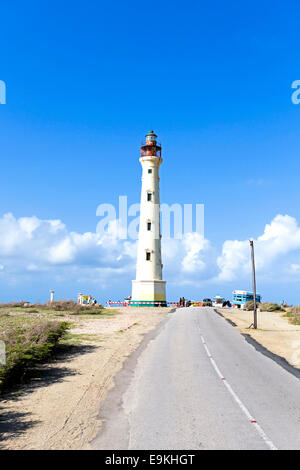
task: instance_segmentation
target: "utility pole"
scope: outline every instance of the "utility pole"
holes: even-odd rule
[[[252,272],[253,292],[253,300],[254,318],[253,325],[254,329],[257,329],[257,314],[256,295],[256,283],[255,268],[254,249],[254,244],[253,240],[249,240],[250,244],[251,253],[252,267]]]

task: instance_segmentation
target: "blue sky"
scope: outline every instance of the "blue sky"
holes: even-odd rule
[[[168,203],[205,203],[205,236],[215,254],[209,258],[199,246],[196,258],[205,259],[207,270],[197,267],[194,272],[183,272],[181,280],[174,279],[165,259],[169,299],[179,294],[194,298],[201,298],[219,293],[229,296],[233,288],[251,288],[247,269],[240,265],[234,269],[245,273],[244,279],[237,274],[217,281],[225,241],[256,239],[264,233],[265,227],[279,214],[300,221],[299,192],[300,107],[291,102],[291,83],[300,78],[298,55],[300,5],[297,1],[191,2],[147,2],[55,1],[18,1],[1,5],[0,47],[1,51],[0,79],[7,84],[7,105],[0,105],[1,171],[0,200],[0,218],[11,212],[15,219],[36,217],[40,221],[59,219],[66,227],[60,237],[96,231],[96,207],[103,202],[117,204],[118,195],[127,193],[130,203],[139,201],[140,185],[139,145],[147,130],[154,128],[163,144],[163,164],[161,170],[161,201]],[[98,267],[92,256],[70,256],[67,261],[36,263],[30,267],[28,242],[24,244],[22,227],[13,247],[0,246],[0,300],[27,298],[40,301],[48,299],[49,288],[55,288],[60,298],[75,297],[79,290],[87,290],[102,300],[129,295],[133,270],[117,265],[110,258]],[[299,303],[300,247],[294,240],[299,234],[293,225],[292,241],[273,239],[273,258],[263,262],[258,270],[258,288],[266,298]],[[26,234],[31,240],[32,259],[43,241],[55,245],[55,239],[41,232],[38,236]],[[12,239],[5,220],[2,225],[2,239]],[[169,265],[176,271],[176,264],[170,259]],[[216,265],[216,272],[210,273],[211,264]],[[95,260],[108,254],[96,253]],[[280,243],[286,248],[275,251]]]

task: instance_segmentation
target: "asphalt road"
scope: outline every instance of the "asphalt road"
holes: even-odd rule
[[[300,383],[299,379],[270,358],[265,356],[253,346],[231,325],[211,308],[182,308],[169,315],[168,319],[152,339],[146,339],[142,348],[126,364],[117,381],[116,387],[108,396],[101,415],[106,423],[92,445],[97,449],[267,449],[300,449]]]

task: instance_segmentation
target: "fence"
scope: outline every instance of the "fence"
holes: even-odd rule
[[[170,302],[172,301],[161,302],[163,301],[133,301],[127,300],[129,301],[124,300],[126,301],[106,301],[105,303],[107,307],[119,307],[124,306],[122,307],[131,306],[172,306],[176,307],[180,304],[176,301]]]

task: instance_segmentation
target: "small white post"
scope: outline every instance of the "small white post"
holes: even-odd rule
[[[54,293],[55,291],[54,290],[50,290],[50,303],[53,303],[54,299]]]

